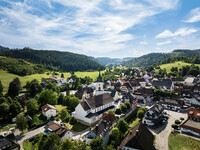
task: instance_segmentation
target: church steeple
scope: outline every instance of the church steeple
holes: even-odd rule
[[[96,82],[103,82],[100,72],[99,70],[99,75]]]

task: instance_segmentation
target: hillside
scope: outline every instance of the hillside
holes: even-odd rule
[[[44,73],[45,71],[45,67],[43,65],[33,64],[26,61],[22,59],[9,58],[7,57],[0,56],[0,69],[2,69],[6,70],[11,73],[18,75],[23,76],[29,75],[37,73]]]
[[[179,57],[183,56],[190,57],[194,57],[199,56],[200,58],[200,50],[175,50],[170,53],[152,53],[145,55],[142,56],[133,60],[128,61],[123,64],[123,65],[131,67],[141,67],[148,66],[159,63],[161,61],[170,57]]]
[[[102,65],[96,62],[89,57],[84,55],[77,54],[69,52],[65,52],[46,50],[35,50],[28,48],[22,48],[24,49],[19,49],[15,50],[13,49],[5,50],[4,48],[3,52],[0,53],[1,56],[11,57],[12,58],[23,59],[29,62],[38,64],[42,64],[47,66],[51,66],[58,67],[59,70],[62,71],[66,72],[73,71],[79,71],[94,70],[98,70],[98,69],[102,70],[106,68]]]
[[[135,57],[130,57],[120,58],[116,58],[102,57],[98,57],[93,59],[95,60],[99,63],[105,65],[111,65],[109,64],[118,65],[124,63],[127,61],[135,59]]]
[[[8,89],[8,87],[10,83],[14,78],[18,77],[20,80],[22,84],[22,86],[25,86],[27,81],[32,81],[30,80],[37,79],[39,81],[41,81],[42,78],[47,78],[52,76],[51,73],[49,74],[46,72],[42,74],[35,74],[24,76],[22,77],[8,72],[8,71],[0,69],[0,79],[4,87],[4,91],[5,93]],[[84,78],[82,77],[88,76],[94,80],[98,77],[99,73],[98,71],[93,71],[95,72],[75,72],[75,75],[78,77]],[[70,78],[70,73],[63,73],[64,74],[64,78],[67,79],[69,76]],[[59,78],[60,78],[61,74],[61,73],[58,73],[58,75],[53,75],[55,76]],[[102,73],[105,71],[100,72]]]
[[[191,66],[192,64],[191,63],[187,63],[180,61],[176,61],[178,62],[171,63],[160,65],[159,64],[160,69],[164,70],[165,68],[166,70],[166,72],[169,73],[171,72],[172,67],[177,67],[178,69],[178,70],[182,68],[184,66]],[[196,66],[200,67],[200,64],[194,64]],[[158,70],[159,69],[155,70],[158,71]]]

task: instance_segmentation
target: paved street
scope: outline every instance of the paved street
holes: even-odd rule
[[[23,150],[23,142],[28,139],[37,135],[44,132],[45,128],[44,130],[44,126],[41,127],[26,133],[20,136],[19,134],[17,137],[18,138],[17,141],[20,145],[20,150]]]
[[[170,135],[172,129],[171,126],[171,125],[175,123],[173,122],[177,119],[181,119],[179,118],[182,117],[187,118],[187,114],[185,113],[180,113],[172,111],[166,110],[164,111],[166,111],[168,116],[169,116],[168,122],[164,125],[161,126],[161,127],[154,129],[150,129],[155,136],[156,134],[156,144],[155,146],[157,150],[168,150],[168,141],[169,133]]]

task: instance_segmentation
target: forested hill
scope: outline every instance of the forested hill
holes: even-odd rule
[[[49,65],[60,68],[61,71],[69,72],[70,71],[78,71],[95,70],[100,69],[102,70],[106,68],[102,65],[93,60],[89,57],[84,55],[77,54],[69,52],[65,52],[46,50],[35,50],[28,48],[24,48],[22,49],[14,49],[0,50],[0,55],[3,56],[14,58],[23,59],[30,62],[38,64],[42,64]],[[3,49],[2,46],[0,49]]]
[[[116,58],[102,57],[98,57],[93,59],[101,64],[106,65],[114,64],[112,65],[118,65],[126,62],[127,61],[134,59],[136,59],[134,57],[130,57],[120,58]]]
[[[160,62],[168,58],[173,57],[179,57],[183,56],[190,57],[200,57],[200,51],[199,49],[197,50],[175,50],[169,53],[152,53],[145,55],[142,56],[138,58],[125,62],[123,65],[131,67],[141,67],[148,66],[159,63]]]

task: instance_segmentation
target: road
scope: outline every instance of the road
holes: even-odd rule
[[[45,131],[44,127],[46,126],[42,126],[42,127],[36,129],[26,133],[20,136],[17,136],[17,141],[20,145],[20,150],[23,150],[23,142],[28,139],[37,135],[44,132]]]
[[[187,118],[187,114],[186,113],[182,113],[166,110],[164,111],[166,111],[168,116],[169,116],[168,122],[164,125],[161,126],[161,127],[154,129],[150,129],[151,132],[155,135],[156,135],[156,141],[155,146],[157,150],[168,150],[168,140],[169,134],[170,134],[172,129],[171,126],[171,125],[175,123],[173,122],[177,119],[181,119],[179,118],[182,117],[186,119]]]

